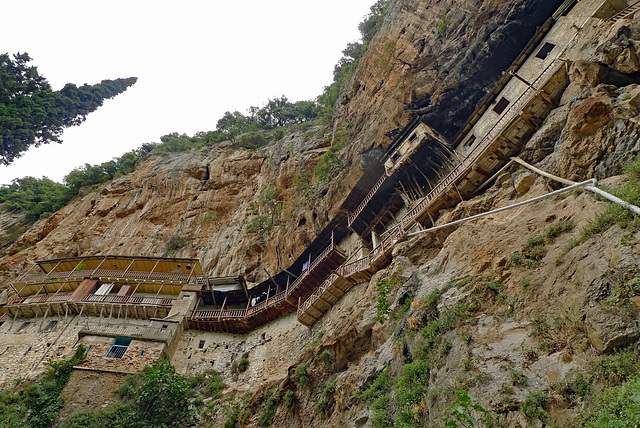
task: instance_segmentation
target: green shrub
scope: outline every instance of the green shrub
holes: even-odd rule
[[[522,406],[522,410],[530,419],[538,419],[544,423],[549,424],[551,419],[549,414],[545,409],[550,400],[550,398],[548,394],[544,392],[533,392],[528,394]]]
[[[553,389],[557,391],[565,398],[570,400],[577,397],[582,398],[586,397],[592,392],[592,388],[591,384],[582,373],[578,373],[570,378],[566,378],[561,381],[554,383]]]
[[[266,232],[270,230],[274,225],[267,216],[263,215],[259,215],[254,217],[246,227],[246,234],[255,234],[262,235]]]
[[[239,373],[241,373],[245,372],[248,368],[250,364],[249,358],[243,357],[237,361],[236,368]]]
[[[295,176],[293,182],[293,187],[298,191],[303,191],[309,189],[311,185],[311,176],[309,172],[303,169],[298,171]]]
[[[131,402],[140,420],[145,422],[142,426],[154,427],[158,426],[177,427],[190,418],[189,405],[189,399],[192,389],[186,377],[176,373],[175,368],[167,360],[156,360],[150,365],[145,367],[136,377],[136,381],[129,389],[127,397]]]
[[[165,254],[169,254],[174,252],[184,247],[189,242],[189,238],[185,236],[178,232],[176,232],[170,236],[167,240],[165,244],[164,249]]]
[[[326,349],[322,351],[318,357],[320,361],[321,361],[328,367],[330,367],[334,365],[335,359],[334,355],[332,351],[328,349]]]
[[[487,422],[489,412],[482,407],[474,395],[464,390],[458,390],[457,393],[458,394],[457,398],[445,411],[445,413],[451,413],[446,417],[445,422],[447,427],[457,427],[459,422],[463,427],[478,425],[478,421],[474,415],[473,411],[482,415],[486,426],[490,426]]]
[[[366,403],[371,404],[373,412],[372,423],[375,428],[385,428],[390,426],[390,414],[389,410],[390,392],[392,386],[388,368],[379,374],[370,386],[363,392],[358,395],[358,399]]]
[[[557,237],[569,231],[573,230],[574,224],[572,220],[562,220],[555,223],[548,227],[545,231],[545,238],[548,243],[553,243]]]
[[[295,404],[295,392],[292,390],[287,390],[285,394],[283,399],[285,407],[289,409],[293,408]]]
[[[537,268],[546,254],[547,250],[545,244],[546,240],[545,236],[536,236],[528,239],[520,252],[515,253],[511,255],[511,265],[522,265],[528,268]]]
[[[524,288],[528,287],[531,283],[531,278],[529,277],[525,277],[519,281],[519,285]]]
[[[258,424],[262,426],[268,426],[272,423],[275,418],[276,414],[276,398],[272,390],[267,390],[264,395],[263,400],[263,409],[258,418]]]
[[[248,410],[247,405],[248,399],[244,399],[240,400],[229,400],[224,408],[225,420],[223,424],[224,428],[238,428],[243,427],[250,415],[249,408]]]
[[[446,30],[450,16],[449,14],[446,14],[439,20],[436,26],[436,37],[439,37],[443,36]]]
[[[212,369],[201,373],[188,379],[189,384],[191,388],[203,388],[205,396],[209,398],[217,399],[222,397],[222,391],[226,386],[222,378],[218,372]],[[126,395],[125,393],[120,395]]]
[[[582,426],[587,427],[636,427],[640,425],[640,381],[640,377],[635,376],[630,378],[619,386],[610,387],[595,395],[593,408],[591,408],[584,414]]]
[[[303,363],[296,367],[296,368],[294,372],[294,377],[296,380],[299,387],[302,388],[309,385],[310,383],[310,379],[307,372],[307,363]]]
[[[640,374],[640,351],[631,347],[621,350],[617,350],[610,354],[600,356],[598,362],[594,364],[591,370],[594,379],[603,383],[606,387],[618,386],[629,379]]]
[[[383,281],[384,280],[378,280],[377,284],[378,290],[378,296],[376,308],[377,312],[376,320],[382,324],[387,320],[390,310],[391,303],[389,300],[389,295],[393,289],[399,282],[396,277],[391,279]]]
[[[580,237],[571,242],[567,249],[568,250],[602,233],[615,224],[624,229],[635,231],[640,227],[640,217],[628,209],[617,204],[613,203],[609,203],[605,211],[597,214],[581,231]],[[628,177],[628,181],[620,187],[615,189],[606,189],[608,192],[621,199],[636,206],[640,205],[640,156],[623,168]]]
[[[31,384],[19,393],[15,394],[9,391],[0,392],[0,426],[15,427],[25,426],[36,427],[50,427],[58,417],[58,412],[65,405],[61,394],[70,379],[74,366],[83,362],[86,354],[84,347],[80,345],[73,356],[69,360],[49,363],[50,368],[41,379]]]
[[[417,422],[415,409],[421,401],[423,395],[427,390],[430,374],[430,365],[428,361],[424,360],[419,360],[403,365],[403,372],[399,379],[395,388],[396,394],[395,399],[397,407],[396,423],[411,425]]]
[[[329,178],[330,174],[340,166],[340,162],[336,154],[342,147],[340,144],[336,144],[331,146],[328,151],[324,154],[314,168],[314,172],[319,181],[323,182]]]
[[[263,133],[259,132],[255,132],[253,133],[245,134],[239,137],[237,144],[240,147],[251,150],[255,150],[259,148],[263,147],[268,144],[269,140],[267,138]]]

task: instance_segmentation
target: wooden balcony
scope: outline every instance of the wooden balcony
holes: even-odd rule
[[[303,324],[307,326],[311,326],[322,316],[346,293],[353,283],[347,280],[339,275],[335,273],[327,278],[314,292],[311,296],[298,306],[297,319]]]
[[[296,310],[300,299],[305,299],[330,275],[346,260],[345,252],[332,242],[309,266],[286,290],[269,297],[265,300],[245,309],[202,309],[194,310],[187,319],[188,328],[211,331],[235,333],[243,333],[281,317]]]
[[[66,315],[81,314],[85,315],[142,318],[163,317],[167,316],[176,299],[175,297],[142,295],[140,294],[124,296],[113,294],[101,295],[89,294],[77,300],[72,297],[72,293],[61,293],[49,295],[40,295],[31,297],[15,298],[6,304],[5,309],[8,314],[13,317],[21,316],[30,317],[49,315]]]

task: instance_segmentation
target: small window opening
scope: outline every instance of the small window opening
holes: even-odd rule
[[[184,295],[182,299],[183,300],[189,300],[190,298],[190,296],[186,295]]]
[[[409,137],[409,141],[413,142],[416,139],[417,135],[418,134],[414,133]]]
[[[122,359],[132,340],[131,338],[116,337],[111,347],[106,355],[107,358],[111,358]]]
[[[391,158],[394,163],[400,158],[400,153],[397,153],[397,152],[393,154]]]
[[[493,109],[494,113],[501,114],[506,108],[510,103],[510,101],[504,97],[503,98],[502,96]]]
[[[91,349],[92,345],[89,345],[86,350],[87,353],[90,349]]]
[[[52,320],[48,325],[43,331],[46,332],[50,332],[54,331],[56,327],[58,322],[57,320]]]
[[[168,326],[169,325],[162,325],[161,330],[162,331],[163,331],[167,330]]]
[[[545,60],[555,46],[555,44],[547,42],[545,42],[545,43],[535,56],[537,58]]]
[[[141,350],[139,356],[143,356],[144,352],[144,350]]]
[[[200,340],[199,343],[198,347],[199,349],[203,349],[205,345],[205,340]]]
[[[472,134],[471,136],[466,142],[464,146],[467,149],[471,147],[476,140],[476,136]]]
[[[21,326],[17,332],[18,333],[22,333],[26,331],[31,324],[31,322],[24,322]]]

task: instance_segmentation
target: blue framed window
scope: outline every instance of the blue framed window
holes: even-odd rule
[[[111,347],[105,356],[105,357],[110,358],[114,358],[118,359],[122,359],[127,350],[132,340],[131,338],[116,337]]]

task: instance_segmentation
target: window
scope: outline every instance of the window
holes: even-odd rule
[[[466,142],[464,146],[467,149],[471,147],[475,141],[476,140],[476,136],[472,134]]]
[[[108,358],[112,358],[121,359],[124,355],[130,344],[132,340],[131,338],[116,337],[111,347],[105,356]]]
[[[182,299],[183,300],[189,300],[190,298],[190,296],[188,295],[184,295]]]
[[[548,56],[555,46],[555,44],[547,42],[545,42],[545,43],[535,56],[537,58],[545,60],[547,56]]]
[[[162,325],[161,330],[162,331],[166,331],[168,327],[168,325]]]
[[[55,330],[58,321],[54,320],[53,319],[43,331],[46,332],[51,332]]]
[[[199,349],[203,349],[205,345],[205,340],[200,340],[199,343],[198,347]]]
[[[501,97],[499,101],[498,101],[493,109],[494,112],[500,115],[506,108],[509,105],[510,101],[504,97]]]
[[[414,141],[417,135],[418,134],[414,133],[409,137],[409,141],[412,142]]]
[[[17,333],[22,333],[26,331],[31,324],[31,322],[24,322],[18,330]]]

